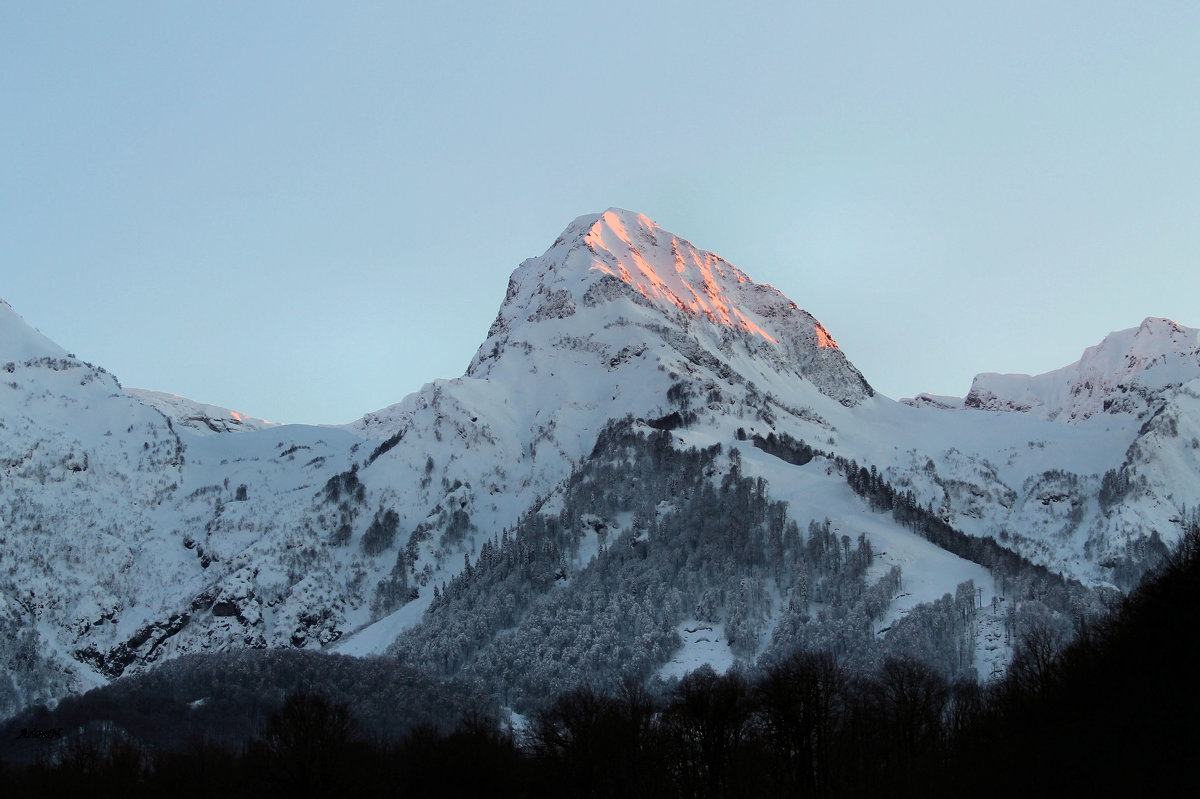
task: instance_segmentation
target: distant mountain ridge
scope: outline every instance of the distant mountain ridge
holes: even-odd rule
[[[1026,413],[1051,421],[1075,423],[1102,413],[1129,414],[1141,417],[1154,410],[1165,394],[1200,376],[1200,329],[1186,327],[1166,318],[1148,317],[1137,327],[1111,333],[1099,344],[1087,349],[1080,360],[1068,366],[1038,375],[984,373],[976,376],[965,398],[940,397],[924,394],[902,401],[914,407],[934,407],[1008,411]]]
[[[136,388],[124,388],[125,392],[145,404],[158,410],[179,425],[204,433],[223,433],[259,430],[281,424],[253,417],[243,413],[218,406],[197,402],[175,394]]]

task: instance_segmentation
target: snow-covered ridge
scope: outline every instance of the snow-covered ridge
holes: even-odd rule
[[[240,412],[217,406],[198,402],[175,394],[136,388],[124,388],[126,393],[170,418],[177,425],[194,430],[202,434],[242,432],[279,426],[279,423],[256,418]]]
[[[963,405],[963,398],[944,395],[936,395],[928,393],[921,393],[914,397],[901,399],[901,403],[910,407],[948,410],[961,409]]]
[[[1148,317],[1140,326],[1108,334],[1099,345],[1087,348],[1078,362],[1037,376],[985,373],[977,376],[964,402],[966,408],[1027,412],[1044,419],[1070,423],[1079,422],[1101,413],[1145,414],[1165,390],[1177,387],[1200,376],[1200,330],[1183,326],[1169,319]]]

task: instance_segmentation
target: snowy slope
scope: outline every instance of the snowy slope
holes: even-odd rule
[[[171,566],[147,563],[144,544],[153,531],[148,511],[166,501],[179,478],[181,448],[165,417],[127,397],[111,374],[77,360],[9,316],[0,349],[0,362],[6,362],[0,392],[0,529],[4,554],[0,585],[6,611],[5,632],[14,636],[33,636],[28,645],[39,657],[30,667],[37,675],[14,673],[13,685],[0,684],[0,705],[49,697],[66,687],[79,688],[100,680],[91,666],[73,657],[73,643],[94,633],[102,636],[116,625],[123,609],[138,602],[148,585],[143,576],[171,578]]]
[[[3,381],[0,387],[0,530],[3,558],[0,574],[0,628],[18,646],[0,650],[8,680],[0,680],[0,712],[88,687],[177,652],[289,640],[294,632],[317,626],[303,619],[314,615],[308,598],[290,589],[300,576],[286,572],[310,527],[311,496],[329,475],[345,466],[350,448],[361,440],[345,431],[293,427],[220,447],[210,458],[201,432],[176,427],[170,418],[126,393],[112,375],[72,357],[34,331],[4,305],[0,307],[5,336],[0,341]],[[271,624],[255,618],[249,605],[236,625],[209,611],[222,596],[238,599],[249,574],[259,575],[251,590],[277,605],[282,622]],[[308,468],[280,455],[293,447],[309,453]]]
[[[1073,364],[1038,376],[985,374],[977,376],[965,401],[921,395],[904,403],[924,412],[912,418],[911,459],[878,454],[879,465],[890,464],[897,483],[911,486],[960,527],[976,534],[996,537],[1032,558],[1089,581],[1113,580],[1127,589],[1128,578],[1113,568],[1130,569],[1128,561],[1143,558],[1154,537],[1173,544],[1200,496],[1200,453],[1195,400],[1200,381],[1200,331],[1169,320],[1150,317],[1138,327],[1111,333]],[[919,460],[931,458],[922,469]]]
[[[42,357],[65,357],[67,352],[28,324],[6,301],[0,299],[0,348],[6,361],[19,362]]]

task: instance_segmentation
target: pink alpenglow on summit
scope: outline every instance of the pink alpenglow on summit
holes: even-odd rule
[[[513,348],[550,335],[558,347],[582,345],[581,330],[591,337],[610,336],[602,331],[629,326],[638,327],[695,366],[702,357],[721,370],[754,374],[756,383],[782,372],[802,377],[822,393],[844,405],[852,407],[875,393],[838,347],[833,338],[814,317],[770,285],[757,283],[725,259],[663,229],[645,215],[612,208],[602,213],[576,218],[542,256],[525,260],[511,276],[505,300],[486,340],[467,371],[469,377],[485,377]],[[597,339],[586,345],[596,351],[608,346]]]
[[[610,209],[600,216],[582,241],[598,259],[590,268],[621,279],[651,301],[664,300],[689,313],[704,316],[711,321],[759,335],[773,342],[778,341],[745,314],[722,289],[721,282],[732,280],[737,284],[753,284],[745,274],[719,256],[693,248],[686,242],[670,235],[670,251],[659,245],[659,235],[669,236],[645,215],[635,215]],[[648,247],[640,248],[634,244],[635,237]],[[635,222],[633,235],[627,226],[627,221]],[[615,263],[605,256],[615,256]],[[668,251],[671,261],[666,263]]]

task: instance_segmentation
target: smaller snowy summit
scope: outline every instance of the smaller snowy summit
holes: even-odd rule
[[[1025,413],[1041,419],[1066,423],[1077,423],[1101,414],[1126,414],[1141,418],[1158,406],[1167,394],[1193,380],[1200,379],[1200,330],[1184,326],[1168,318],[1148,317],[1137,327],[1110,333],[1098,344],[1085,350],[1080,360],[1065,367],[1038,375],[982,373],[974,378],[971,389],[965,398],[921,394],[901,402],[912,407],[942,410],[969,409]]]
[[[124,388],[125,392],[142,403],[156,409],[176,424],[196,431],[202,434],[241,432],[259,430],[281,425],[278,423],[256,418],[240,412],[213,405],[202,403],[174,394],[136,388]]]
[[[900,403],[917,408],[927,408],[943,410],[953,410],[963,408],[963,398],[943,395],[936,395],[928,393],[921,393],[914,397],[901,399]]]
[[[964,402],[967,408],[1027,412],[1044,419],[1070,423],[1082,421],[1101,413],[1124,413],[1140,416],[1154,405],[1164,392],[1200,377],[1200,330],[1182,326],[1170,319],[1148,317],[1137,327],[1111,333],[1095,346],[1088,348],[1078,362],[1037,376],[985,373],[977,376]]]

